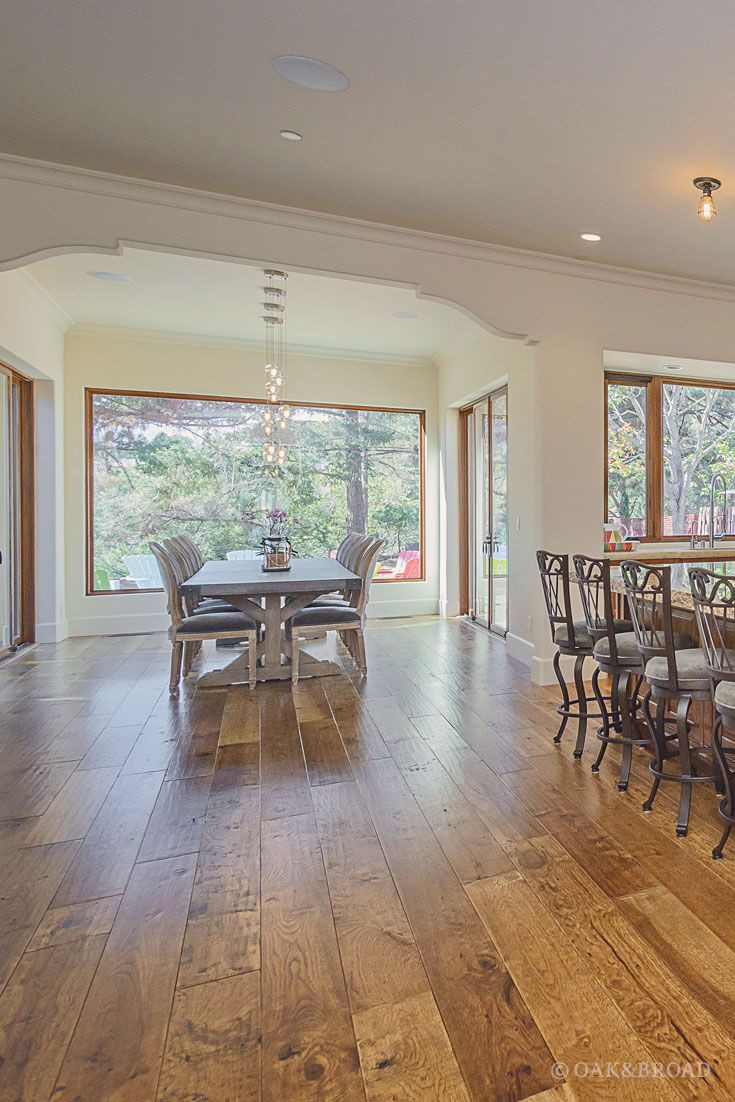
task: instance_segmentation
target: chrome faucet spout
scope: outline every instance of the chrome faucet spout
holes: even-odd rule
[[[714,530],[715,518],[715,498],[718,482],[720,485],[724,496],[723,515],[723,530],[720,539],[726,534],[725,530],[727,526],[727,486],[723,475],[718,473],[713,476],[710,485],[709,510],[709,547],[714,549],[715,543],[715,534]]]

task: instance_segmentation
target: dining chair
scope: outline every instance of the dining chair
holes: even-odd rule
[[[175,559],[183,581],[187,580],[195,574],[204,562],[196,545],[193,545],[193,553],[187,542],[188,538],[183,536],[177,536],[162,540],[163,544]],[[238,611],[232,604],[220,598],[188,596],[183,601],[185,610],[188,615],[225,611]]]
[[[292,678],[293,685],[298,684],[299,668],[299,653],[301,640],[318,637],[329,631],[336,631],[354,658],[359,669],[364,672],[366,668],[366,656],[364,638],[367,605],[374,566],[384,542],[380,539],[371,539],[364,547],[354,566],[354,570],[362,579],[360,590],[350,591],[353,603],[344,603],[340,605],[310,605],[295,614],[291,621]],[[355,650],[352,645],[353,638]]]
[[[257,625],[251,617],[240,611],[216,611],[187,615],[179,588],[187,578],[181,569],[180,562],[164,544],[153,541],[149,544],[158,564],[167,598],[167,608],[171,621],[169,636],[172,646],[172,652],[169,694],[173,697],[177,696],[183,666],[184,677],[189,673],[194,645],[207,640],[230,639],[245,639],[248,645],[249,663],[249,685],[254,688],[256,679]]]
[[[193,539],[187,535],[183,533],[173,538],[188,552],[194,573],[202,567],[204,563],[204,558],[200,549]]]
[[[687,835],[693,783],[716,783],[721,787],[721,780],[714,770],[704,775],[698,774],[692,756],[711,755],[709,747],[690,743],[693,727],[688,717],[693,701],[711,699],[710,675],[702,649],[691,646],[691,638],[674,634],[671,597],[671,566],[651,566],[633,560],[621,563],[621,571],[639,648],[645,664],[645,677],[650,687],[644,698],[643,705],[656,756],[648,767],[654,778],[650,794],[643,805],[643,811],[650,811],[662,780],[680,785],[680,796],[676,833],[679,838]],[[670,705],[675,705],[675,730],[669,733],[666,728],[666,713]],[[675,758],[679,759],[679,772],[665,770],[665,764]]]
[[[359,573],[357,568],[363,555],[374,540],[371,536],[355,533],[351,533],[341,546],[348,544],[339,563],[354,573]],[[342,591],[334,591],[315,598],[308,607],[335,606],[347,606],[354,605],[356,590],[344,590]]]
[[[347,534],[340,544],[335,554],[335,560],[343,564],[344,556],[347,552],[351,543],[357,538],[359,534],[352,531]]]
[[[725,824],[721,838],[711,853],[714,859],[721,859],[724,847],[735,824],[735,774],[731,757],[735,752],[735,745],[724,746],[724,727],[729,728],[731,740],[735,729],[735,579],[711,572],[701,567],[690,567],[689,577],[700,641],[710,675],[714,712],[712,739],[713,756],[720,773],[722,788],[719,813]]]
[[[587,695],[583,675],[585,659],[593,656],[594,641],[585,620],[574,619],[571,599],[569,555],[537,550],[537,560],[553,642],[557,647],[553,660],[553,667],[562,695],[562,702],[555,711],[563,718],[553,741],[559,744],[569,718],[578,719],[577,735],[573,756],[578,760],[583,754],[588,719],[604,719],[601,712],[589,710],[589,706],[596,703],[596,697]],[[574,674],[576,697],[571,699],[561,668],[561,655],[575,657]],[[614,631],[630,630],[630,622],[613,621]]]

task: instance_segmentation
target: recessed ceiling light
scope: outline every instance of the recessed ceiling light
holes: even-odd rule
[[[295,131],[287,129],[280,130],[280,136],[285,139],[291,141],[297,142],[302,140],[302,135]]]
[[[288,81],[301,87],[328,92],[336,92],[344,90],[349,86],[349,80],[343,73],[328,64],[312,58],[293,55],[284,55],[275,58],[272,62],[272,66],[276,73]]]
[[[393,311],[389,311],[389,316],[399,319],[416,319],[420,318],[420,314],[406,310],[397,310]]]
[[[132,277],[121,273],[106,271],[98,271],[95,270],[87,272],[87,275],[92,278],[104,281],[124,283],[132,282]]]
[[[599,242],[601,239],[601,235],[594,233],[588,232],[584,232],[579,234],[579,236],[582,240],[590,242]]]
[[[670,371],[679,371],[683,370],[682,365],[674,364],[665,364],[665,370]]]

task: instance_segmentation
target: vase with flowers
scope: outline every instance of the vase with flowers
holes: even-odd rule
[[[261,543],[263,554],[262,570],[267,571],[288,571],[291,567],[292,547],[289,533],[291,526],[297,522],[289,517],[288,510],[275,507],[266,512],[262,528],[268,533],[262,537]]]

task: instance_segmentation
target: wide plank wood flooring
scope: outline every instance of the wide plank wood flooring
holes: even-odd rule
[[[637,758],[628,793],[616,792],[618,760],[611,749],[598,776],[589,771],[598,745],[591,732],[582,762],[572,759],[573,731],[554,746],[556,692],[533,686],[499,641],[463,622],[423,619],[371,623],[367,639],[369,675],[361,678],[346,651],[329,641],[316,645],[341,663],[344,673],[319,681],[202,691],[187,681],[177,701],[167,698],[168,643],[163,635],[79,639],[31,648],[0,667],[0,1102],[102,1102],[368,1100],[438,1101],[735,1098],[735,842],[718,864],[709,857],[720,830],[713,791],[697,788],[688,838],[675,838],[676,792],[663,790],[651,815],[640,809],[648,788],[647,757]],[[230,660],[212,647],[199,670]]]

